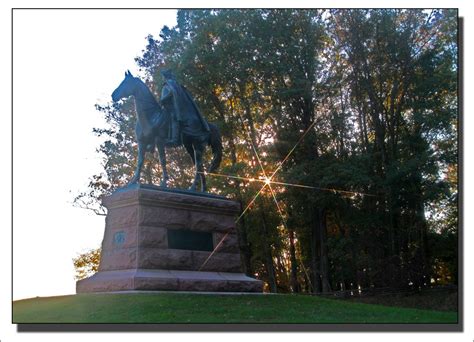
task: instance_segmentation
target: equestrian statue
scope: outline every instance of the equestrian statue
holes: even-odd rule
[[[203,163],[203,156],[206,146],[210,146],[213,154],[213,158],[209,170],[210,174],[219,167],[222,157],[222,143],[220,134],[217,126],[207,122],[187,89],[178,83],[171,70],[164,70],[160,72],[164,79],[160,102],[156,100],[154,96],[144,82],[127,71],[124,79],[111,95],[114,102],[130,96],[134,97],[137,120],[135,131],[138,147],[138,160],[135,172],[129,184],[139,183],[141,171],[147,151],[153,153],[157,148],[162,172],[162,178],[159,186],[166,187],[169,177],[167,172],[165,148],[184,146],[190,156],[195,167],[195,178],[189,190],[196,191],[199,180],[201,184],[201,191],[206,192],[206,184]]]

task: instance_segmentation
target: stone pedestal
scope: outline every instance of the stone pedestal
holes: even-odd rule
[[[103,205],[108,209],[99,272],[88,278],[78,281],[76,285],[76,293],[138,290],[236,292],[262,292],[262,282],[242,274],[235,220],[240,208],[238,203],[219,196],[167,189],[154,186],[137,185],[116,192],[104,199]],[[221,243],[209,259],[209,256],[222,239]]]

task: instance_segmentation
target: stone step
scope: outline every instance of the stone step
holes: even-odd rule
[[[159,291],[185,291],[208,292],[262,292],[262,282],[253,278],[251,278],[242,273],[213,272],[172,270],[130,269],[126,270],[105,271],[99,272],[89,278],[78,281],[76,285],[76,293],[103,292],[126,291],[136,290]]]

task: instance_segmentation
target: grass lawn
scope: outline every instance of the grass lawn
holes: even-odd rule
[[[224,295],[162,293],[126,293],[122,294],[85,294],[66,296],[25,299],[13,302],[13,323],[19,323],[457,323],[457,313],[382,306],[308,296],[294,295]]]

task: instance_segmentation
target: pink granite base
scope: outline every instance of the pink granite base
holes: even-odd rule
[[[235,219],[240,211],[240,204],[223,197],[165,190],[157,188],[152,189],[140,185],[118,191],[104,199],[103,204],[108,209],[99,270],[94,276],[76,282],[76,293],[126,291],[134,290],[229,292],[262,292],[263,285],[261,281],[246,276],[242,271]],[[213,246],[220,246],[212,254],[210,251],[169,248],[168,233],[169,229],[176,230],[187,230],[212,234]]]

